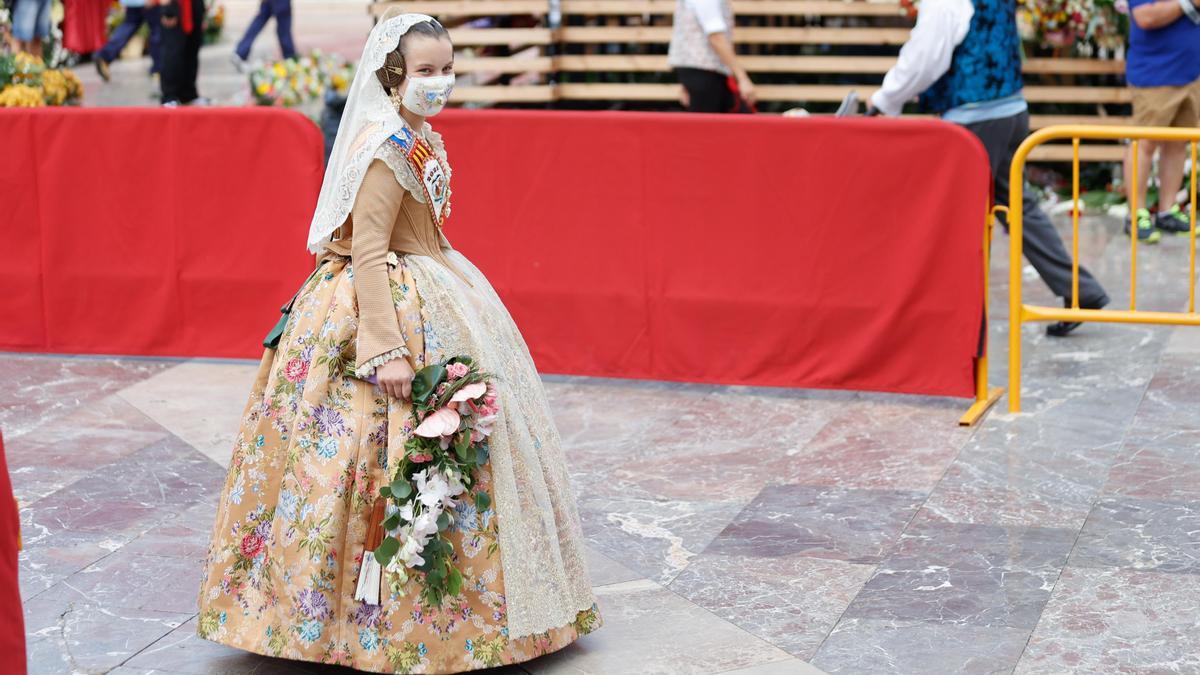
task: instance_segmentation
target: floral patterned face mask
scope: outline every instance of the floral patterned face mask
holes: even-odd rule
[[[452,73],[447,75],[417,78],[410,77],[402,99],[402,105],[409,110],[424,117],[429,117],[437,114],[445,107],[455,82],[455,75]]]

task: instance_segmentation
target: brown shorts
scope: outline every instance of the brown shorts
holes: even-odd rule
[[[1188,85],[1175,87],[1171,86],[1153,87],[1132,87],[1133,124],[1137,126],[1164,127],[1193,127],[1200,126],[1200,79]]]

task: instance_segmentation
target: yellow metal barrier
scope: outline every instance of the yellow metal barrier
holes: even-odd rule
[[[1010,245],[1010,319],[1009,412],[1020,412],[1021,330],[1025,322],[1049,321],[1129,323],[1200,326],[1200,314],[1196,313],[1195,297],[1196,275],[1197,145],[1200,140],[1200,129],[1137,127],[1117,127],[1064,125],[1044,128],[1027,137],[1015,154],[1010,171],[1010,205],[1016,205],[1009,213]],[[1137,311],[1137,191],[1132,188],[1138,184],[1138,151],[1141,140],[1188,142],[1191,148],[1191,195],[1189,249],[1189,298],[1186,312]],[[1131,180],[1128,187],[1131,225],[1130,310],[1100,310],[1079,308],[1079,152],[1081,139],[1098,140],[1132,140]],[[1071,139],[1073,151],[1073,178],[1072,291],[1071,308],[1060,308],[1026,305],[1022,303],[1023,209],[1024,171],[1027,157],[1034,148],[1048,141]]]
[[[1003,387],[989,388],[988,350],[989,342],[986,332],[988,324],[984,321],[983,349],[975,364],[975,401],[959,420],[959,426],[973,426],[998,401],[1005,391]],[[1009,212],[1007,207],[997,205],[988,212],[985,223],[983,246],[983,316],[988,317],[989,293],[990,250],[996,214],[1000,212]]]

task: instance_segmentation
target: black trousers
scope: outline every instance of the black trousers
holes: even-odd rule
[[[1057,296],[1069,301],[1072,293],[1072,260],[1051,220],[1041,209],[1031,190],[1026,189],[1023,194],[1023,253],[1044,281]],[[1009,206],[1009,172],[1015,152],[1029,133],[1029,116],[1027,111],[1015,116],[965,125],[983,143],[989,158],[994,182],[995,202],[1000,205]],[[1109,299],[1104,289],[1090,273],[1080,266],[1079,296],[1081,307],[1098,308],[1108,303]],[[1007,220],[1000,213],[999,220],[1007,231]]]
[[[184,32],[178,6],[174,4],[166,7],[163,12],[164,18],[175,18],[176,24],[171,27],[163,26],[161,42],[161,69],[160,76],[162,99],[164,103],[170,102],[189,103],[198,98],[197,85],[199,53],[203,39],[203,21],[205,12],[203,0],[177,0],[177,2],[191,2],[194,27],[190,34]]]
[[[729,87],[726,74],[708,70],[692,68],[675,68],[676,74],[689,96],[688,112],[715,113],[749,112],[744,103],[737,99]]]

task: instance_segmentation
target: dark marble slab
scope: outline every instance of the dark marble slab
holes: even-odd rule
[[[1200,574],[1200,502],[1162,502],[1124,498],[1105,498],[1097,502],[1080,535],[1069,562],[1072,567],[1095,568],[1115,567],[1176,573]]]
[[[844,489],[833,487],[794,485],[776,485],[765,488],[713,541],[706,552],[724,555],[782,556],[799,555],[858,563],[875,563],[887,556],[899,534],[925,498],[923,494],[909,491]]]
[[[899,539],[891,556],[884,560],[845,612],[844,617],[898,622],[922,621],[931,623],[1033,629],[1076,536],[1073,530],[942,523],[919,517]]]

